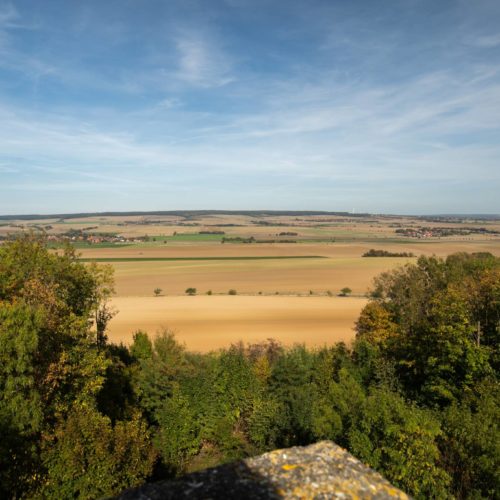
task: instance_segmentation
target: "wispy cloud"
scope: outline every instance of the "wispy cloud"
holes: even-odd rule
[[[165,110],[166,109],[172,109],[177,107],[181,105],[181,100],[177,98],[164,98],[157,103],[157,108]]]
[[[109,127],[105,128],[98,112],[87,125],[80,116],[38,115],[32,111],[0,107],[0,149],[11,156],[22,157],[36,165],[45,160],[47,166],[58,165],[65,160],[73,166],[72,175],[78,175],[79,164],[84,176],[89,165],[100,165],[100,171],[111,177],[119,172],[134,179],[146,169],[160,169],[166,176],[181,169],[203,169],[205,174],[222,173],[234,175],[256,172],[286,172],[296,175],[306,172],[313,175],[364,180],[388,175],[404,180],[414,179],[425,172],[427,177],[449,179],[459,174],[461,179],[474,178],[479,170],[466,167],[476,156],[485,166],[483,175],[495,180],[500,174],[490,166],[500,157],[500,144],[493,142],[489,144],[476,133],[499,128],[496,110],[500,100],[500,86],[494,81],[478,81],[473,84],[457,80],[455,75],[440,73],[417,78],[403,87],[385,86],[378,88],[352,90],[345,88],[334,97],[326,90],[327,82],[301,93],[302,100],[296,99],[299,87],[291,82],[286,93],[281,84],[271,104],[258,113],[242,113],[227,115],[219,125],[211,125],[213,116],[194,113],[191,118],[185,111],[172,106],[169,110],[172,114],[164,122],[160,115],[154,119],[155,135],[149,137],[142,132],[152,116],[117,114]],[[133,121],[137,126],[137,132],[132,132],[126,124]]]
[[[482,36],[475,38],[472,42],[472,44],[478,47],[485,48],[492,48],[500,46],[500,34],[495,34],[486,36]]]
[[[175,40],[179,56],[179,65],[176,76],[183,81],[191,85],[203,87],[220,87],[234,81],[234,77],[231,73],[231,68],[230,59],[216,43],[205,36],[192,30],[183,30]]]
[[[19,19],[19,15],[17,11],[12,4],[9,3],[5,4],[0,4],[0,28],[6,29],[7,28],[13,28],[18,26],[16,21]]]

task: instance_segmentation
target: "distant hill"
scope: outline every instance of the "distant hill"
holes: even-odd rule
[[[413,217],[419,219],[435,222],[456,221],[471,219],[478,220],[496,220],[500,219],[500,214],[459,214],[407,215],[387,214],[355,213],[340,211],[314,211],[300,210],[296,211],[286,210],[171,210],[167,211],[120,211],[98,212],[67,213],[49,214],[28,214],[0,215],[0,220],[32,220],[51,219],[55,218],[62,219],[74,219],[90,217],[131,216],[177,216],[189,218],[198,216],[217,215],[241,215],[258,217],[267,216],[313,216],[317,215],[340,216],[355,218],[383,216],[388,217]]]
[[[243,215],[260,217],[261,216],[302,216],[325,215],[331,215],[357,217],[364,217],[372,215],[367,213],[358,213],[354,214],[347,212],[309,211],[264,210],[198,210],[175,210],[171,211],[145,211],[107,212],[56,214],[39,214],[17,215],[0,215],[0,220],[32,220],[58,218],[65,219],[71,219],[102,216],[176,216],[187,217],[213,215]]]

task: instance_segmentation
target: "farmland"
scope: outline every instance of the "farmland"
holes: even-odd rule
[[[371,249],[400,254],[445,256],[455,252],[489,252],[500,256],[500,221],[496,219],[479,220],[459,218],[424,220],[414,217],[286,214],[204,213],[169,215],[118,215],[1,221],[0,238],[27,230],[44,233],[55,252],[68,241],[74,245],[84,261],[110,264],[114,267],[116,295],[111,302],[117,313],[108,328],[111,340],[129,343],[135,330],[143,329],[153,333],[161,327],[174,329],[179,339],[191,349],[209,351],[241,340],[251,342],[274,338],[288,345],[297,342],[315,346],[353,339],[353,327],[373,278],[384,271],[417,260],[413,257],[362,257]],[[408,231],[402,235],[398,230],[433,226],[451,236],[433,237],[436,231]],[[343,286],[351,289],[351,297],[337,297]],[[197,297],[185,295],[186,288],[197,288]],[[154,297],[153,290],[161,289],[160,296]],[[228,296],[228,290],[235,290],[237,296]],[[416,234],[420,237],[409,237],[405,234]]]

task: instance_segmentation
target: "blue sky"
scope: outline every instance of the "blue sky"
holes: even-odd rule
[[[25,0],[0,2],[0,214],[123,210],[220,209],[289,209],[350,210],[386,213],[500,213],[500,2],[496,0],[363,0],[224,0],[177,1],[131,0]]]

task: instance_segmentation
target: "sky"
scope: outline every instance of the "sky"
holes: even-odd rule
[[[500,0],[105,0],[0,0],[0,214],[60,213],[132,210],[239,209],[321,210],[403,214],[500,213]]]

